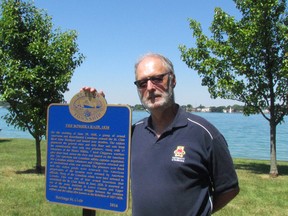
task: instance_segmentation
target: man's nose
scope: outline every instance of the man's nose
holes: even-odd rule
[[[147,90],[149,90],[154,89],[154,85],[152,81],[150,80],[148,80],[147,83]]]

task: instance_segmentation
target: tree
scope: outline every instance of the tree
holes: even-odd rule
[[[46,120],[47,108],[49,104],[64,102],[64,92],[68,90],[68,85],[71,80],[75,68],[81,64],[84,58],[82,54],[78,52],[78,47],[76,43],[77,36],[76,32],[71,30],[62,33],[59,29],[53,29],[51,18],[42,10],[37,9],[32,2],[28,1],[12,0],[2,0],[1,6],[0,25],[0,93],[3,100],[8,102],[10,106],[8,110],[8,114],[4,117],[7,123],[15,127],[28,132],[35,138],[36,154],[36,168],[37,172],[41,172],[41,148],[40,144],[46,132]]]
[[[247,115],[261,113],[270,125],[270,156],[271,160],[270,171],[270,176],[277,176],[278,172],[276,154],[276,126],[283,121],[284,116],[288,114],[288,104],[286,96],[288,92],[288,30],[287,26],[288,22],[286,0],[264,0],[260,1],[250,0],[234,0],[237,8],[241,12],[242,16],[239,21],[219,8],[215,8],[214,18],[210,28],[211,32],[211,37],[204,35],[202,31],[201,26],[197,21],[190,19],[190,27],[196,40],[196,48],[188,48],[184,45],[179,46],[182,59],[190,68],[195,69],[202,78],[202,85],[207,86],[210,94],[212,98],[220,98],[236,100],[244,103],[244,114]],[[270,114],[266,115],[262,110],[268,107]]]
[[[220,106],[218,107],[212,107],[210,108],[211,112],[216,112],[223,113],[223,110],[227,108],[224,106]]]
[[[235,104],[235,105],[232,106],[232,108],[234,111],[235,112],[243,112],[243,107],[240,105]]]
[[[187,111],[190,112],[193,110],[193,106],[190,104],[188,104],[187,107]]]
[[[134,110],[144,110],[144,108],[142,104],[137,104],[134,106]]]

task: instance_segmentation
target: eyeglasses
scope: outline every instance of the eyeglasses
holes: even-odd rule
[[[147,82],[150,80],[154,85],[158,85],[163,83],[163,80],[166,75],[170,73],[171,72],[169,72],[155,76],[152,76],[148,78],[140,80],[135,81],[134,84],[138,87],[136,88],[142,89],[147,88]]]

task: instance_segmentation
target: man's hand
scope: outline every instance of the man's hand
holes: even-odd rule
[[[238,186],[234,188],[227,192],[222,193],[217,196],[213,197],[213,213],[214,213],[222,208],[226,205],[234,198],[237,196],[240,190],[240,189]]]
[[[86,95],[87,94],[93,96],[95,96],[96,93],[98,93],[105,98],[105,95],[103,91],[96,92],[98,91],[94,88],[92,87],[84,87],[80,89],[80,91],[84,91]]]

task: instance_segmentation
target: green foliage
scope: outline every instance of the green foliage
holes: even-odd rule
[[[4,101],[0,101],[0,107],[9,107],[9,104],[8,103]]]
[[[226,110],[226,107],[224,106],[220,106],[218,107],[211,107],[211,112],[221,112],[222,113],[225,108]]]
[[[2,1],[0,23],[0,63],[1,67],[0,76],[1,81],[0,86],[0,93],[3,99],[10,104],[10,113],[6,118],[8,123],[26,131],[28,129],[33,137],[41,136],[45,134],[45,122],[47,106],[51,103],[56,102],[63,102],[63,93],[68,90],[68,85],[76,67],[80,65],[83,59],[82,54],[79,54],[76,42],[77,36],[75,31],[60,32],[59,30],[52,30],[51,18],[45,13],[39,10],[30,2],[24,2],[12,0]]]
[[[23,130],[28,130],[38,143],[46,133],[46,118],[47,108],[49,104],[63,102],[64,98],[63,93],[68,90],[68,85],[74,72],[75,68],[81,64],[83,60],[83,55],[78,52],[78,47],[76,43],[77,35],[75,31],[62,32],[58,29],[54,30],[50,17],[43,11],[36,8],[31,1],[9,0],[2,0],[0,15],[0,91],[1,99],[9,103],[9,113],[5,118],[7,123]]]
[[[133,110],[144,110],[144,108],[142,104],[136,104],[133,108]]]
[[[212,98],[219,98],[236,100],[244,103],[244,114],[248,115],[257,113],[261,113],[265,119],[269,121],[271,132],[270,141],[272,145],[271,156],[276,152],[276,125],[282,122],[284,118],[288,113],[288,38],[288,26],[287,5],[286,0],[267,0],[263,1],[247,0],[234,0],[237,8],[242,14],[242,18],[238,21],[220,8],[215,8],[214,18],[210,28],[212,35],[209,37],[203,34],[200,23],[190,18],[190,27],[196,40],[196,48],[188,48],[183,45],[179,47],[183,61],[191,68],[196,70],[202,78],[202,85],[207,86]],[[270,112],[270,118],[262,111],[268,108]],[[274,162],[276,159],[276,155],[274,155]]]
[[[201,25],[196,21],[190,18],[190,27],[196,40],[196,48],[188,48],[185,46],[180,46],[183,61],[191,68],[196,70],[202,78],[202,85],[208,86],[209,92],[213,98],[221,98],[242,101],[245,105],[244,113],[248,115],[261,112],[265,108],[269,107],[271,112],[276,113],[276,123],[282,122],[283,116],[288,114],[287,108],[283,105],[287,104],[286,95],[288,91],[287,67],[288,53],[288,18],[286,12],[286,0],[268,0],[264,1],[244,0],[234,0],[238,9],[239,9],[243,16],[241,20],[237,21],[234,17],[229,15],[219,8],[215,9],[214,19],[210,28],[212,35],[210,38],[202,33]]]

